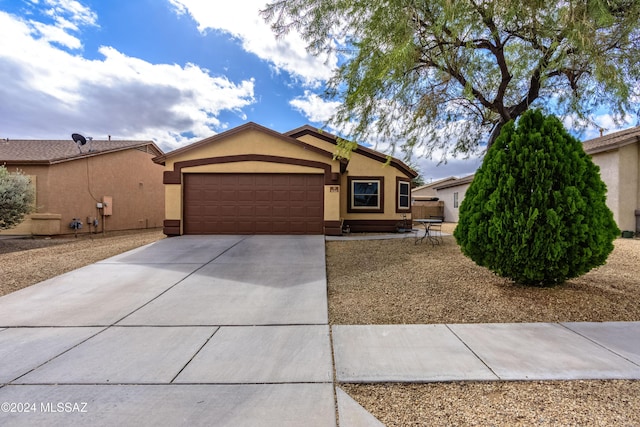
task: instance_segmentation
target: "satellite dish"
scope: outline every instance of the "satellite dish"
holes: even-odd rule
[[[85,145],[87,141],[85,137],[80,134],[76,133],[71,134],[73,141],[77,144],[81,145]]]

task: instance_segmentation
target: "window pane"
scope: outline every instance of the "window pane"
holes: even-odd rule
[[[359,207],[378,207],[378,196],[376,195],[354,195],[354,206]]]
[[[398,182],[398,208],[403,209],[408,209],[410,205],[410,200],[409,195],[410,191],[410,187],[409,183],[405,182]]]
[[[379,208],[379,181],[353,181],[352,184],[353,207],[372,208]]]
[[[354,188],[353,192],[355,195],[368,194],[378,194],[378,182],[353,182]]]

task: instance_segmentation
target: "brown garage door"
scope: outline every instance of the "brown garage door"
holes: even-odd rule
[[[186,174],[184,178],[184,234],[323,234],[323,202],[324,198],[323,175],[283,174]]]

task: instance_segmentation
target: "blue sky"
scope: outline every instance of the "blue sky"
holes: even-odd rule
[[[319,96],[337,61],[336,57],[316,58],[305,53],[303,41],[294,33],[278,41],[258,13],[267,0],[216,1],[203,0],[0,0],[0,138],[21,139],[67,139],[75,132],[98,139],[152,139],[166,152],[251,121],[284,133],[305,124],[321,127],[335,109],[336,103],[324,101]],[[444,164],[417,156],[414,162],[426,181],[473,173],[480,163],[479,159],[451,159]],[[594,128],[584,136],[588,138],[598,136]],[[602,116],[600,126],[607,127],[608,117]]]

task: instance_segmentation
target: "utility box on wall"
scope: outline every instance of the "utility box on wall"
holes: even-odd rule
[[[112,205],[112,197],[110,196],[103,196],[103,200],[102,202],[103,206],[103,210],[102,214],[105,216],[110,216],[113,214]]]

